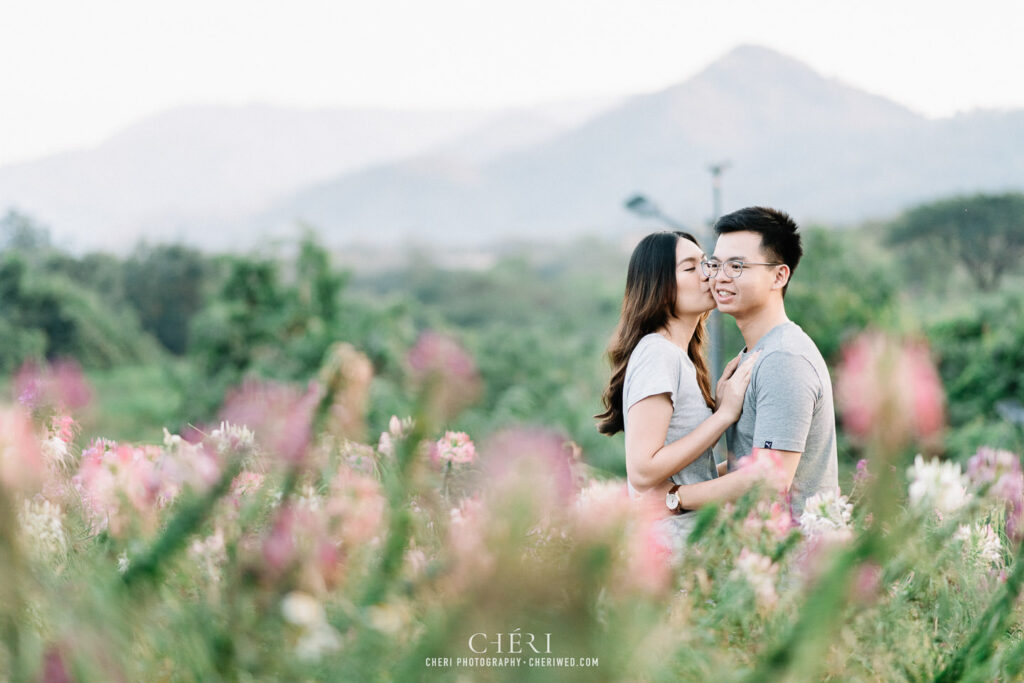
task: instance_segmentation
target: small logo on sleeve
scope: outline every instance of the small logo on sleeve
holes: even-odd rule
[[[772,448],[772,441],[768,440],[764,441],[764,448]]]

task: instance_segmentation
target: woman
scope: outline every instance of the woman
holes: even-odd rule
[[[599,432],[610,435],[625,430],[627,480],[631,496],[652,495],[664,501],[674,485],[693,484],[718,477],[712,448],[727,427],[738,419],[754,361],[753,356],[737,367],[738,359],[734,359],[726,367],[716,389],[718,401],[711,394],[710,372],[703,351],[707,339],[706,320],[715,305],[707,278],[700,271],[699,264],[704,255],[695,238],[686,232],[662,232],[648,235],[637,245],[630,260],[620,322],[608,351],[613,371],[603,398],[605,412],[597,416]],[[671,525],[681,534],[692,520],[692,515],[676,515]]]

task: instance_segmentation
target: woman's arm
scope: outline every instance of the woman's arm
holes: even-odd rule
[[[673,410],[672,404],[667,394],[658,394],[639,401],[630,408],[628,414],[629,428],[626,432],[626,466],[628,479],[638,491],[643,491],[664,482],[674,474],[694,461],[709,448],[715,444],[725,430],[735,419],[719,410],[683,437],[669,444],[664,444]]]
[[[719,398],[718,407],[712,415],[690,432],[672,443],[664,444],[674,407],[667,393],[650,396],[639,401],[629,408],[628,417],[629,428],[626,432],[626,466],[628,479],[638,491],[644,491],[663,483],[676,472],[690,464],[716,443],[728,426],[738,419],[757,352],[741,364],[735,359],[726,366],[718,388]]]

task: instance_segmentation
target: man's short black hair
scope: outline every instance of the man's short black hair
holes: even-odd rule
[[[770,260],[778,260],[789,266],[792,278],[803,253],[797,224],[786,212],[771,208],[757,206],[741,209],[723,216],[716,222],[714,227],[717,234],[745,231],[755,232],[761,235],[761,243],[762,249]],[[788,288],[788,281],[783,290],[783,296]]]

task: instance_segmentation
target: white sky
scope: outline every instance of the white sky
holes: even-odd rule
[[[144,116],[174,105],[260,102],[300,106],[385,106],[403,108],[480,108],[653,91],[684,80],[738,43],[766,45],[804,61],[823,74],[896,100],[928,116],[946,116],[980,107],[1024,107],[1024,2],[1017,0],[721,0],[688,1],[642,0],[205,0],[0,0],[0,165],[64,149],[91,145]]]

